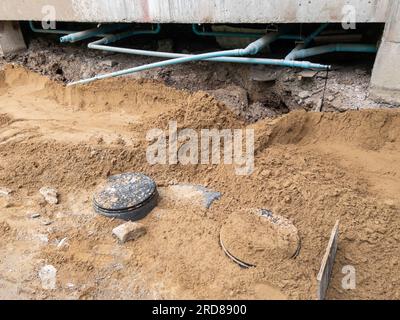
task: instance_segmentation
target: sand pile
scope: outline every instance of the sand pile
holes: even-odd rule
[[[163,126],[172,118],[177,118],[179,124],[197,129],[210,127],[243,126],[221,104],[202,93],[194,94],[174,90],[158,84],[125,79],[98,82],[90,86],[68,89],[24,70],[7,68],[0,86],[0,108],[1,120],[0,137],[0,186],[14,189],[12,196],[3,206],[0,221],[3,227],[7,223],[16,233],[0,244],[0,270],[6,270],[19,256],[28,259],[19,269],[5,275],[6,283],[0,293],[9,292],[18,284],[24,287],[26,298],[269,298],[275,295],[292,299],[316,297],[315,280],[330,233],[336,219],[340,219],[340,242],[328,298],[399,298],[400,277],[397,271],[400,262],[399,211],[400,177],[399,112],[383,110],[326,114],[296,112],[274,120],[264,120],[248,127],[255,128],[256,140],[255,171],[250,176],[237,176],[230,165],[149,165],[146,160],[146,144],[140,139],[148,126]],[[106,176],[128,171],[139,171],[151,176],[160,187],[178,183],[200,184],[223,194],[209,209],[181,205],[177,201],[161,200],[159,206],[142,221],[148,231],[142,238],[121,247],[113,238],[110,231],[120,222],[95,215],[91,207],[92,191]],[[250,208],[268,208],[296,225],[302,247],[295,259],[285,259],[279,264],[272,260],[254,268],[242,269],[223,254],[219,242],[220,230],[229,216]],[[57,267],[58,289],[51,292],[42,291],[36,272],[44,263]],[[346,291],[341,286],[342,268],[347,265],[355,266],[357,274],[357,290]],[[60,205],[50,205],[43,201],[37,192],[43,185],[58,189]],[[29,212],[41,212],[38,220],[27,218]],[[67,238],[67,246],[57,247],[62,238]]]

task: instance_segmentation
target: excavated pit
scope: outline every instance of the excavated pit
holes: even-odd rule
[[[286,115],[249,124],[240,119],[223,104],[207,93],[173,89],[155,80],[115,79],[96,82],[87,86],[68,88],[47,78],[17,66],[7,65],[0,75],[0,188],[12,190],[1,194],[0,201],[0,298],[50,299],[57,298],[97,299],[104,298],[153,298],[266,299],[271,298],[316,299],[316,277],[334,222],[340,220],[339,246],[327,299],[398,299],[400,246],[399,228],[400,188],[400,113],[396,110],[369,110],[334,113],[292,112]],[[92,195],[97,185],[108,176],[125,172],[141,172],[153,178],[159,188],[179,183],[205,186],[222,194],[208,209],[161,197],[158,206],[141,221],[149,231],[139,239],[120,246],[112,236],[111,230],[122,222],[97,215],[92,208]],[[167,129],[170,120],[177,121],[178,127],[199,130],[205,128],[251,128],[255,130],[255,171],[249,176],[237,176],[231,165],[196,164],[192,165],[150,165],[146,159],[146,131],[152,128]],[[301,249],[295,259],[282,259],[279,264],[267,260],[254,268],[243,269],[225,256],[219,244],[220,230],[230,215],[250,208],[270,208],[273,213],[286,218],[296,226],[301,242]],[[37,272],[48,263],[57,269],[56,290],[43,290]],[[342,267],[353,265],[358,273],[356,290],[345,290],[341,287]],[[59,205],[48,204],[38,192],[44,186],[55,188],[59,196]]]

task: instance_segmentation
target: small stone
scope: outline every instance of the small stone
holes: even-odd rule
[[[298,96],[302,99],[303,99],[307,98],[311,96],[311,92],[309,91],[302,91],[298,93]]]
[[[291,198],[290,196],[286,196],[284,199],[285,203],[290,203],[292,199]]]
[[[12,189],[4,187],[0,187],[0,196],[6,196],[10,195],[13,191]]]
[[[41,280],[42,286],[43,289],[48,290],[52,290],[56,289],[56,278],[57,270],[54,266],[50,265],[45,265],[45,266],[41,268],[39,272],[39,276]]]
[[[335,98],[335,96],[334,95],[330,95],[326,97],[327,101],[332,102]]]
[[[393,200],[387,199],[389,200],[385,200],[384,203],[386,205],[392,209],[395,209],[396,207],[395,202]]]
[[[71,283],[66,283],[66,288],[71,290],[75,288],[75,284]]]
[[[98,152],[95,150],[93,150],[90,152],[90,156],[91,158],[97,155]]]
[[[41,215],[38,213],[32,213],[31,215],[30,213],[30,218],[33,219],[39,218]]]
[[[66,237],[62,239],[58,242],[57,247],[59,249],[63,247],[67,246],[67,237]]]
[[[116,61],[112,60],[104,60],[99,63],[103,66],[109,67],[113,67],[117,65],[118,63]]]
[[[57,204],[58,202],[58,195],[57,190],[54,189],[49,187],[42,187],[39,191],[40,193],[49,204]]]
[[[112,231],[113,235],[117,237],[120,243],[124,243],[131,240],[135,240],[142,236],[146,233],[146,228],[141,224],[137,222],[134,222],[130,221],[115,227]]]
[[[49,240],[48,241],[48,236],[45,234],[37,234],[36,236],[37,240],[38,240],[42,243],[47,244]]]
[[[49,226],[48,225],[52,224],[52,221],[48,220],[46,220],[41,223],[45,226]]]
[[[263,176],[266,177],[270,177],[271,175],[271,170],[265,169],[261,172],[262,177]]]
[[[286,181],[283,183],[283,187],[286,188],[290,187],[292,183],[291,181]]]
[[[298,74],[299,78],[300,76],[300,80],[304,78],[312,78],[316,76],[318,72],[317,71],[309,70],[304,70],[299,73]]]

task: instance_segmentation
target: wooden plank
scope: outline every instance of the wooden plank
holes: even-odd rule
[[[339,220],[337,220],[334,227],[333,227],[328,245],[322,261],[320,270],[317,276],[317,282],[318,286],[317,291],[317,300],[324,300],[325,298],[331,276],[334,263],[336,255],[338,243],[339,227]]]

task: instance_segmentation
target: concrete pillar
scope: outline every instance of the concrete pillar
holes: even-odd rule
[[[372,75],[370,93],[372,98],[378,101],[385,102],[397,105],[400,105],[400,0],[392,0],[388,14],[388,19],[385,28],[382,40],[375,63]]]
[[[0,57],[10,53],[16,52],[20,50],[26,49],[26,47],[22,34],[20,27],[18,22],[8,21],[0,21]]]

